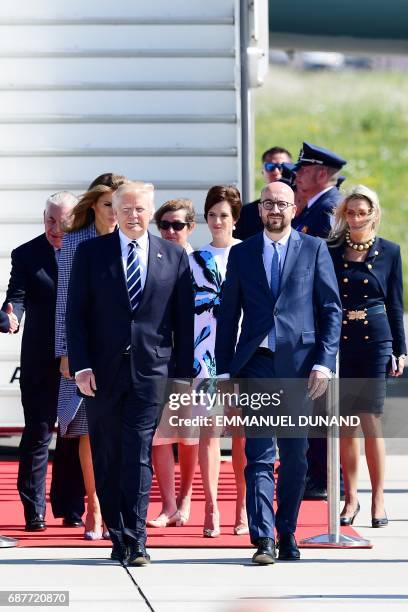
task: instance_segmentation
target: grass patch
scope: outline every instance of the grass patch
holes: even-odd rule
[[[404,272],[404,293],[405,309],[408,310],[408,233],[406,222],[408,210],[408,81],[406,73],[390,72],[363,72],[319,73],[272,67],[264,87],[255,92],[256,126],[256,192],[260,190],[263,184],[260,174],[259,160],[263,151],[273,145],[279,145],[289,149],[296,159],[303,140],[332,149],[349,161],[343,173],[347,178],[344,189],[361,182],[379,193],[383,215],[379,235],[401,244]]]

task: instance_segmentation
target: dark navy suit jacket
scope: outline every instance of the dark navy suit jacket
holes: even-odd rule
[[[280,286],[280,291],[275,304],[268,284],[263,262],[263,232],[232,248],[229,257],[225,285],[218,318],[215,355],[218,374],[228,373],[235,378],[255,352],[274,324],[277,338],[276,357],[276,376],[281,377],[301,378],[309,375],[313,365],[318,364],[334,370],[341,328],[341,306],[334,269],[326,244],[320,239],[301,234],[292,230],[288,245]],[[236,344],[241,311],[243,315],[238,343]]]
[[[41,384],[49,373],[49,367],[55,364],[54,339],[55,335],[55,320],[56,286],[58,272],[54,249],[43,234],[11,251],[12,268],[6,298],[2,308],[5,312],[8,301],[13,304],[13,310],[20,322],[25,311],[25,321],[21,349],[21,364],[20,385],[24,387]]]
[[[239,219],[235,225],[235,229],[233,233],[234,237],[241,240],[245,240],[250,237],[251,237],[260,232],[263,231],[263,224],[260,217],[258,207],[260,200],[258,199],[253,202],[247,204],[242,207]]]
[[[296,217],[292,220],[292,227],[299,232],[323,238],[327,238],[331,229],[331,222],[333,210],[338,204],[341,198],[341,195],[337,187],[333,187],[328,191],[321,195],[318,199],[310,208],[306,208]]]
[[[124,350],[131,344],[132,380],[143,396],[149,397],[155,388],[153,379],[166,377],[191,378],[193,362],[194,298],[188,259],[184,249],[150,234],[147,276],[140,303],[136,311],[132,313],[122,262],[119,232],[85,241],[78,246],[73,263],[68,294],[66,319],[69,362],[71,373],[91,367],[95,375],[98,391],[109,392],[121,363]]]
[[[377,237],[374,243],[370,248],[365,260],[367,276],[371,274],[376,278],[382,290],[389,327],[384,325],[383,335],[377,339],[381,341],[390,340],[393,344],[393,354],[398,355],[407,353],[403,319],[404,313],[403,300],[402,264],[399,244]],[[344,263],[342,258],[345,248],[345,243],[329,249],[336,269],[342,269]]]

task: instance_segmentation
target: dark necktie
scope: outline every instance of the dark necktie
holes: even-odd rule
[[[131,303],[132,311],[135,311],[140,302],[142,288],[141,284],[140,265],[136,250],[137,242],[133,241],[128,244],[129,250],[127,261],[126,278],[130,302]]]

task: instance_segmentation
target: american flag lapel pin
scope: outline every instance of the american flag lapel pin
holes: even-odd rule
[[[162,254],[160,253],[161,252],[157,253],[157,258],[160,259],[162,258]]]

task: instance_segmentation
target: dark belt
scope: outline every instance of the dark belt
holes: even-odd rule
[[[256,354],[258,354],[266,356],[271,358],[274,356],[274,352],[268,348],[266,347],[258,347],[256,350]]]
[[[354,320],[364,320],[368,315],[385,314],[386,310],[385,305],[381,304],[381,305],[374,306],[359,310],[355,309],[347,310],[349,309],[344,309],[346,314],[347,319],[351,321]]]

